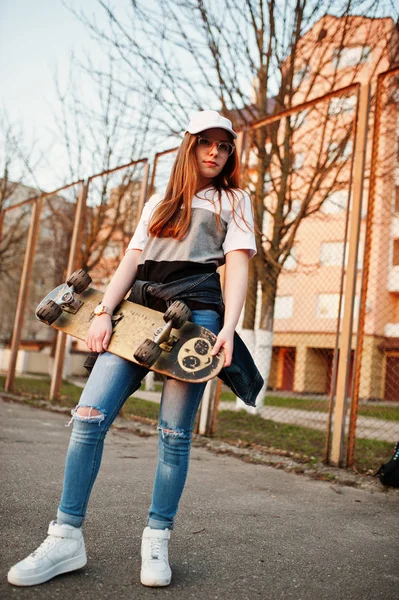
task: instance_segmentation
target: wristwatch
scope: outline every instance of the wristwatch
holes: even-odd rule
[[[107,307],[103,304],[98,304],[94,309],[94,314],[97,316],[104,314],[104,313],[110,315],[108,316],[112,316],[112,313],[108,307]]]

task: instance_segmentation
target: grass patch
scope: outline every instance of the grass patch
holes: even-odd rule
[[[264,446],[301,454],[322,460],[325,452],[325,432],[263,419],[256,415],[250,415],[244,411],[220,411],[217,430],[215,437],[221,440],[234,442],[239,439],[245,442],[258,444]],[[380,465],[389,459],[393,451],[393,443],[359,438],[356,441],[354,463],[355,469],[360,472],[376,471]]]
[[[293,408],[308,411],[328,412],[328,401],[326,400],[273,396],[265,396],[264,401],[265,406],[270,406],[291,409]],[[390,406],[360,405],[358,412],[359,416],[364,416],[393,421],[399,421],[399,406]],[[236,397],[232,391],[223,391],[220,396],[220,402],[235,401]]]
[[[389,442],[357,438],[355,446],[354,465],[359,472],[375,471],[379,468],[381,464],[387,462],[393,453],[394,444]]]
[[[382,407],[374,406],[360,405],[358,411],[358,416],[364,416],[383,419],[393,421],[399,421],[399,407],[393,406],[380,406]]]
[[[128,398],[124,406],[124,416],[134,417],[133,416],[143,417],[155,420],[159,419],[158,418],[159,408],[159,404],[141,399],[133,397],[134,398]]]
[[[309,456],[323,457],[325,442],[325,432],[292,425],[280,423],[264,419],[257,415],[251,415],[244,411],[225,411],[221,410],[219,414],[217,431],[215,437],[218,439],[226,441],[241,440],[245,442],[258,444],[267,447],[272,447]]]
[[[153,387],[154,387],[154,389],[150,391],[155,392],[161,392],[163,387],[163,383],[160,383],[156,382]],[[145,382],[142,382],[142,383],[139,389],[142,391],[146,391],[146,387]]]
[[[50,389],[50,378],[37,379],[28,377],[15,379],[14,393],[33,399],[40,400],[48,400]],[[124,412],[126,416],[135,416],[146,417],[152,419],[158,419],[159,404],[135,398],[129,398],[124,405]],[[60,398],[55,404],[66,407],[75,407],[79,400],[83,388],[67,382],[63,382],[61,387]],[[0,375],[0,390],[4,390],[5,382],[5,377]],[[156,384],[161,388],[163,384]]]
[[[325,440],[325,432],[299,426],[275,422],[271,420],[264,419],[257,415],[250,415],[244,410],[239,412],[223,410],[219,413],[217,432],[215,438],[220,440],[233,443],[240,440],[249,444],[254,443],[265,447],[278,449],[320,459],[324,456]],[[393,449],[393,443],[383,441],[362,439],[357,438],[355,449],[355,468],[360,472],[374,471],[391,456]],[[32,400],[48,400],[50,385],[50,378],[39,378],[16,378],[14,392]],[[127,400],[124,407],[124,416],[129,417],[137,416],[158,420],[159,404],[133,397]],[[311,400],[275,397],[268,396],[265,400],[265,404],[272,406],[281,406],[287,408],[299,408],[306,410],[305,406],[310,404],[315,411],[315,405],[324,402]],[[70,383],[63,382],[61,388],[61,396],[59,401],[54,404],[66,407],[74,407],[78,402],[83,389]],[[396,415],[394,407],[363,407],[358,413],[385,419],[390,410]],[[223,392],[224,399],[234,400],[235,396],[230,392]],[[0,389],[4,390],[5,376],[0,376]],[[157,391],[161,388],[163,384],[156,383]]]
[[[19,394],[24,396],[28,396],[32,398],[48,400],[49,398],[50,386],[51,381],[50,378],[45,378],[39,379],[26,377],[22,378],[16,377],[13,393]],[[63,406],[74,407],[78,402],[83,389],[70,383],[63,381],[60,390],[60,401],[55,403]],[[4,391],[6,377],[0,376],[0,389]]]

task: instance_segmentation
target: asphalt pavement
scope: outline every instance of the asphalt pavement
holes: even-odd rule
[[[54,517],[60,496],[65,455],[69,437],[68,416],[0,400],[1,483],[0,496],[2,525],[0,599],[84,600],[162,598],[208,600],[277,600],[372,599],[399,600],[399,576],[397,565],[399,546],[398,494],[394,491],[372,491],[332,485],[261,465],[245,463],[231,456],[220,456],[198,447],[193,448],[189,477],[170,544],[170,560],[173,573],[172,584],[167,588],[144,588],[140,583],[140,540],[150,499],[157,452],[157,435],[139,436],[122,429],[112,429],[107,438],[102,467],[91,498],[85,530],[85,538],[89,561],[84,569],[35,587],[19,588],[7,584],[6,574],[9,567],[35,549],[46,536],[48,522]]]

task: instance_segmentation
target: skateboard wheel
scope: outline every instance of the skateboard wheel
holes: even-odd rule
[[[154,364],[161,354],[162,350],[158,344],[149,339],[147,339],[139,346],[134,354],[134,358],[142,365],[149,368]]]
[[[190,310],[184,302],[178,301],[174,301],[168,308],[164,314],[163,318],[166,323],[172,320],[172,326],[176,329],[180,329],[184,324],[184,323],[192,318],[192,314]]]
[[[72,274],[67,281],[67,286],[73,286],[77,294],[79,294],[86,290],[92,281],[92,279],[88,273],[84,269],[79,269]]]
[[[50,325],[56,321],[62,314],[62,310],[60,306],[55,302],[53,300],[49,299],[37,310],[36,315],[38,319],[47,324]]]

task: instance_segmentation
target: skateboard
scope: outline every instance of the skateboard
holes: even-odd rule
[[[107,351],[169,377],[187,382],[204,382],[216,376],[224,366],[224,353],[223,349],[214,356],[210,356],[217,337],[208,329],[190,322],[191,312],[183,302],[177,301],[173,302],[164,313],[128,301],[124,299],[115,310],[112,318],[113,332]],[[84,342],[94,315],[94,308],[102,302],[103,293],[89,286],[92,280],[86,271],[80,269],[73,273],[67,282],[55,288],[37,306],[36,317],[41,321]]]

